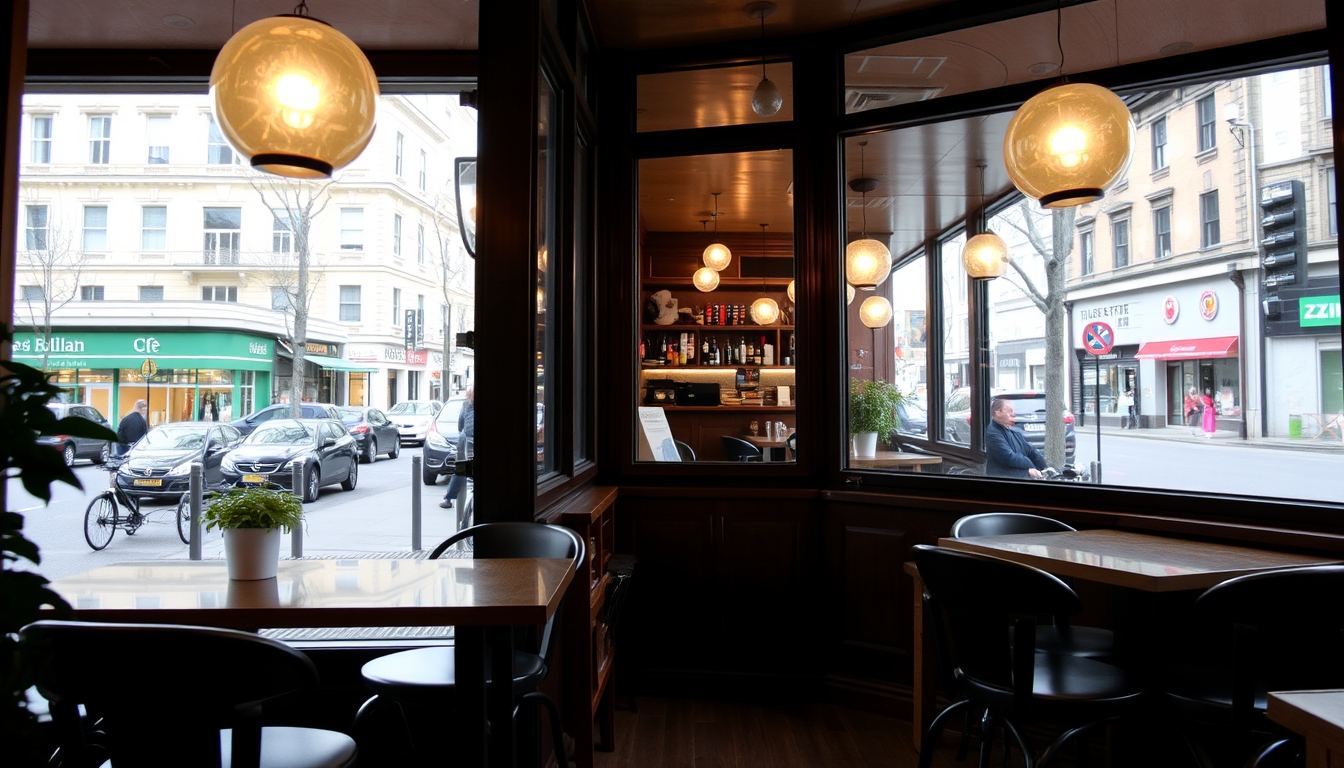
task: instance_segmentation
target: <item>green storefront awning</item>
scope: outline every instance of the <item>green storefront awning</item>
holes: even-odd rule
[[[341,359],[323,356],[313,355],[305,355],[304,360],[312,362],[317,364],[325,369],[347,372],[374,372],[376,369],[365,363],[355,363]]]

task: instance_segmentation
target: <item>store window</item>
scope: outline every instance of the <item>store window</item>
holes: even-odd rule
[[[239,263],[241,240],[242,208],[229,208],[207,207],[203,209],[203,246],[204,264],[235,265]]]

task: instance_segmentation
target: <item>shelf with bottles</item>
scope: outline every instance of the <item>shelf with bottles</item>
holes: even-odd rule
[[[794,335],[792,326],[654,326],[642,326],[639,344],[639,359],[643,368],[735,368],[745,366],[765,368],[792,368],[794,364]]]

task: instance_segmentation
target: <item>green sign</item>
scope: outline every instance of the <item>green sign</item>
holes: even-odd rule
[[[12,347],[14,359],[31,364],[41,365],[45,356],[48,370],[129,368],[138,370],[149,360],[155,368],[261,370],[270,370],[275,351],[275,339],[245,334],[208,331],[198,333],[150,330],[139,332],[62,331],[41,337],[30,332],[16,333]]]
[[[1341,326],[1341,298],[1339,294],[1328,296],[1302,297],[1299,301],[1299,327]]]

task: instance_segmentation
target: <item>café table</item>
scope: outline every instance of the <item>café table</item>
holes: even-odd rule
[[[943,459],[939,456],[899,451],[878,450],[873,457],[857,457],[852,451],[849,455],[849,468],[890,468],[909,467],[915,472],[922,472],[922,466],[937,466],[941,464]]]
[[[1306,745],[1306,768],[1339,768],[1344,765],[1344,689],[1269,692],[1267,715],[1271,720],[1304,737]]]
[[[787,444],[787,435],[783,438],[752,435],[743,435],[742,439],[762,449],[762,461],[773,461],[773,451],[776,449],[784,449]]]
[[[938,546],[997,557],[1032,566],[1061,577],[1085,580],[1153,595],[1208,589],[1228,579],[1261,571],[1338,563],[1338,559],[1272,551],[1237,545],[1193,541],[1121,530],[1095,529],[1076,531],[939,539]],[[922,604],[923,585],[912,562],[905,567],[914,579],[914,699],[913,718],[915,743],[919,745],[925,728],[936,714],[934,699],[937,685],[932,630]]]
[[[454,741],[453,761],[498,768],[516,764],[512,690],[513,626],[542,625],[555,611],[575,572],[569,559],[420,559],[280,560],[276,578],[257,582],[228,580],[225,560],[165,560],[122,562],[51,582],[51,588],[73,607],[73,618],[85,621],[188,624],[254,631],[265,628],[454,626],[457,691],[461,705],[456,720],[460,738]],[[490,647],[492,680],[503,682],[486,687],[486,647]]]

